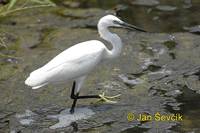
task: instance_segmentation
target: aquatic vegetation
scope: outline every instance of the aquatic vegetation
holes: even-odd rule
[[[0,47],[8,48],[7,47],[7,46],[5,42],[5,38],[0,36]]]
[[[0,6],[0,17],[5,16],[7,15],[15,12],[29,9],[38,8],[44,7],[55,6],[55,4],[50,0],[25,0],[21,1],[17,0],[9,0],[11,1],[7,4],[3,6]]]

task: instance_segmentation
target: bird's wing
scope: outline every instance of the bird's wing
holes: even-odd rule
[[[64,81],[68,80],[75,79],[78,77],[88,74],[101,60],[101,53],[93,53],[89,55],[85,55],[84,57],[77,58],[77,59],[73,61],[71,60],[67,62],[63,63],[56,67],[52,68],[45,72],[46,79],[51,82],[60,81]]]
[[[87,73],[95,66],[101,60],[102,54],[105,48],[105,46],[99,41],[93,40],[91,41],[84,42],[73,46],[64,51],[52,59],[52,60],[42,67],[34,71],[30,74],[30,80],[32,76],[34,80],[35,80],[37,76],[38,82],[34,83],[38,85],[48,82],[55,81],[59,81],[68,79],[72,79]]]
[[[62,52],[58,55],[55,57],[49,62],[44,66],[42,68],[47,71],[52,69],[58,66],[59,66],[64,63],[75,62],[80,62],[82,60],[86,60],[86,57],[89,57],[90,55],[97,54],[105,48],[105,47],[102,42],[95,40],[90,40],[92,41],[88,41],[77,44],[69,48]]]

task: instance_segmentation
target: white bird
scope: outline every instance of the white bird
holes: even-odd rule
[[[79,96],[79,92],[82,86],[85,79],[88,75],[101,61],[118,57],[120,54],[123,46],[120,37],[116,34],[112,33],[107,29],[110,27],[120,27],[137,30],[144,32],[145,31],[132,25],[128,24],[124,22],[118,18],[112,15],[106,15],[99,20],[98,25],[98,31],[101,37],[107,41],[110,42],[113,48],[110,51],[101,41],[95,40],[86,41],[75,45],[65,50],[55,57],[44,66],[30,73],[29,77],[25,80],[25,84],[32,87],[32,89],[37,89],[48,84],[52,83],[70,81],[70,80],[74,81],[71,94],[71,98],[74,99],[70,112],[74,114],[74,110],[76,103],[77,99],[86,98],[101,98],[107,101],[112,101],[108,98],[115,98],[113,97],[107,97],[103,95],[95,95],[83,96]]]

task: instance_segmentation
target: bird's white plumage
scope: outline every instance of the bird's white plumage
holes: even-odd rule
[[[42,67],[32,72],[26,81],[26,84],[31,86],[36,89],[51,82],[58,82],[70,80],[75,79],[81,76],[88,74],[101,60],[103,55],[104,55],[105,47],[100,41],[94,40],[90,40],[92,41],[88,41],[75,45],[64,51],[52,59],[52,60]]]
[[[122,46],[121,40],[117,35],[110,32],[109,33],[108,27],[111,26],[119,27],[119,25],[114,23],[114,21],[118,21],[119,23],[124,22],[112,15],[107,15],[105,16],[99,20],[98,26],[98,30],[101,37],[106,40],[112,44],[113,48],[112,50],[107,49],[105,45],[102,42],[95,40],[88,41],[77,44],[67,49],[52,59],[52,60],[42,67],[32,72],[27,79],[26,78],[25,84],[32,87],[34,89],[36,89],[48,84],[62,81],[75,80],[77,83],[76,90],[79,91],[84,80],[90,71],[91,72],[100,61],[106,58],[108,59],[116,57],[120,54]]]

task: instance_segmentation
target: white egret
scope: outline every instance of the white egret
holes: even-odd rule
[[[122,47],[122,43],[120,37],[116,34],[112,33],[107,29],[110,27],[119,27],[137,30],[144,32],[145,31],[132,25],[126,23],[116,17],[112,15],[106,15],[99,20],[98,25],[98,31],[101,37],[107,41],[110,42],[113,48],[110,50],[101,42],[97,40],[92,40],[80,43],[73,46],[69,48],[62,52],[45,65],[42,67],[32,72],[26,80],[25,84],[32,87],[32,89],[37,89],[50,83],[69,81],[71,80],[74,81],[71,93],[71,98],[74,100],[70,111],[73,114],[77,99],[90,98],[101,98],[109,102],[113,102],[108,98],[115,98],[113,97],[107,97],[103,95],[97,95],[79,96],[79,92],[82,86],[85,79],[88,75],[101,61],[118,57],[120,55]]]

